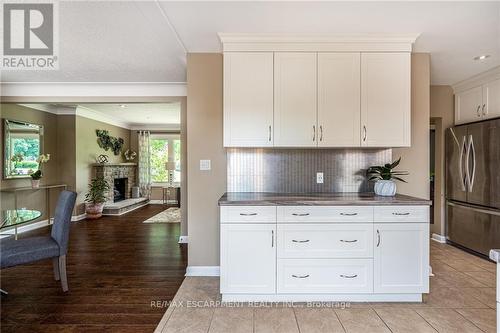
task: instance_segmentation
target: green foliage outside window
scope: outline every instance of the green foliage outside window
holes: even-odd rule
[[[168,160],[168,139],[150,139],[151,159],[151,178],[153,182],[168,182],[168,172],[166,169],[166,164]]]

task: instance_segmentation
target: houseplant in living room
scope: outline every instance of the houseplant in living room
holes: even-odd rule
[[[396,184],[394,180],[405,182],[407,181],[398,176],[402,176],[410,174],[406,171],[396,171],[394,170],[399,164],[401,160],[401,156],[400,158],[392,163],[388,163],[382,166],[372,166],[367,169],[367,176],[370,181],[376,181],[375,183],[374,190],[375,194],[383,196],[393,196],[396,194],[397,188]]]
[[[86,217],[89,219],[99,219],[102,215],[104,204],[106,201],[106,195],[110,188],[108,182],[104,178],[100,177],[92,179],[88,186],[89,190],[85,196]]]
[[[42,154],[35,160],[38,164],[38,170],[34,171],[30,170],[31,172],[29,173],[31,178],[32,187],[35,188],[39,188],[40,183],[40,179],[41,179],[43,175],[41,170],[42,166],[43,163],[47,163],[50,159],[50,154]]]

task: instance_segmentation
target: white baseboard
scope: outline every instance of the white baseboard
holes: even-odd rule
[[[179,240],[178,243],[181,244],[187,244],[188,242],[188,236],[179,236]]]
[[[446,243],[446,237],[435,233],[433,233],[431,237],[431,240],[435,241],[439,243],[444,243],[442,244]]]
[[[189,266],[186,268],[186,272],[185,276],[220,276],[220,267],[218,266]]]
[[[422,294],[222,294],[222,302],[422,302]]]
[[[84,213],[84,214],[72,216],[71,221],[80,221],[86,219],[86,213]]]
[[[163,200],[159,200],[155,199],[156,200],[151,200],[150,199],[149,204],[163,204]]]

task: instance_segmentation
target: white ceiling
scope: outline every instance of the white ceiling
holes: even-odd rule
[[[186,61],[185,52],[219,52],[221,48],[217,32],[354,33],[422,33],[414,47],[414,52],[431,52],[431,80],[433,84],[452,84],[496,66],[500,65],[500,2],[340,2],[227,2],[180,2],[139,1],[135,2],[104,1],[98,2],[66,1],[60,4],[60,71],[21,72],[3,71],[3,81],[47,82],[184,82],[186,78]],[[488,54],[492,56],[482,62],[472,60],[476,55]]]

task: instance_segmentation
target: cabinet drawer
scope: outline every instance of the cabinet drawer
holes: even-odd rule
[[[370,258],[373,254],[373,224],[278,224],[278,258]]]
[[[429,222],[429,206],[379,206],[374,208],[374,221],[379,223],[390,222],[413,222],[418,223]]]
[[[220,209],[220,215],[221,223],[276,223],[276,206],[222,206]]]
[[[373,264],[372,259],[278,259],[278,274],[277,293],[371,293],[373,290]]]
[[[355,206],[277,206],[277,215],[278,223],[305,222],[363,222],[368,223],[373,221],[373,207]]]

